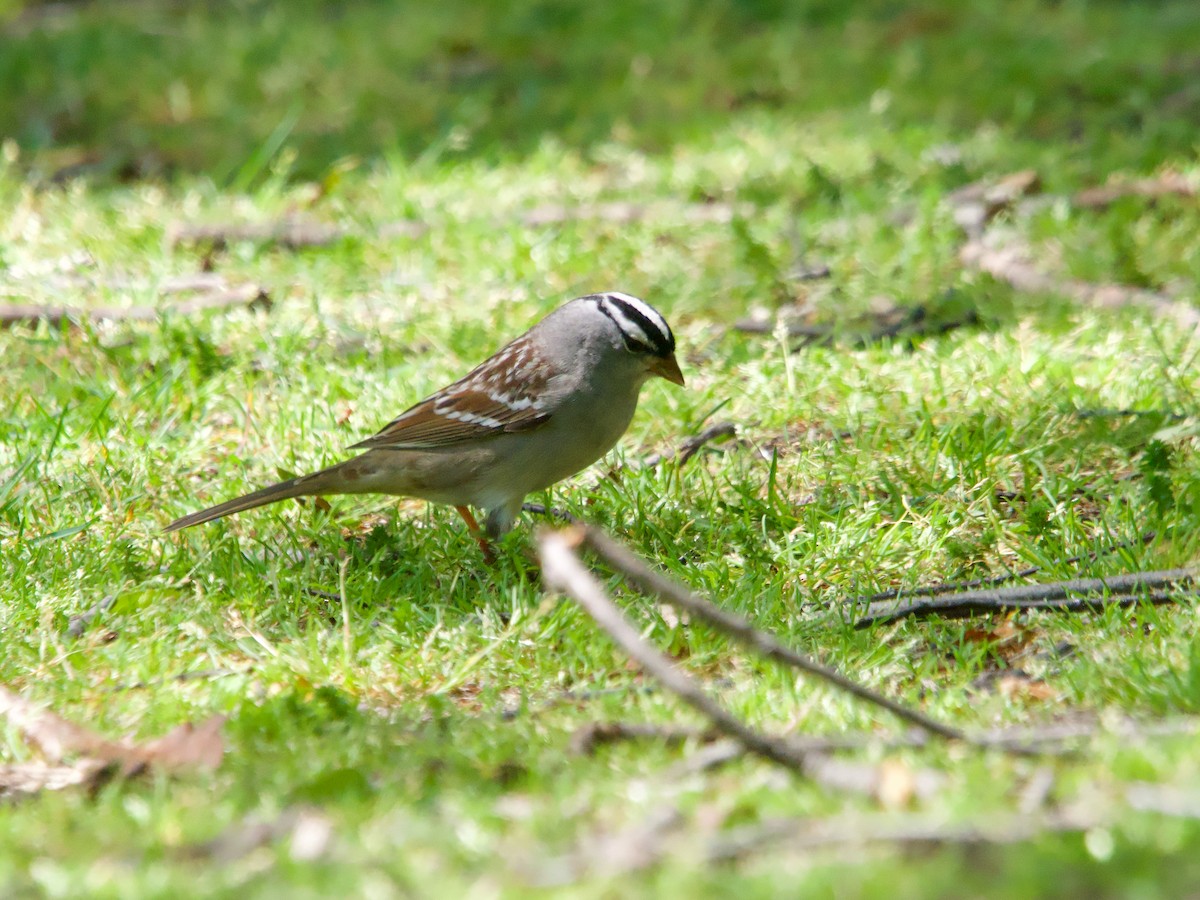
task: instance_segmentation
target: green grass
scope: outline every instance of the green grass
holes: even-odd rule
[[[445,4],[417,10],[363,2],[336,14],[320,4],[84,5],[41,23],[15,19],[1,35],[0,286],[9,300],[79,306],[163,303],[159,322],[0,331],[0,682],[109,735],[155,736],[182,722],[227,713],[228,754],[218,773],[47,794],[0,808],[0,882],[19,895],[512,895],[550,876],[550,861],[678,803],[690,829],[750,824],[777,816],[890,816],[871,801],[818,788],[754,760],[671,783],[661,775],[690,751],[634,743],[575,758],[566,749],[576,727],[603,719],[695,724],[695,716],[647,683],[573,605],[546,597],[523,561],[535,523],[525,521],[490,570],[451,510],[384,498],[333,498],[331,512],[285,503],[172,536],[159,532],[174,517],[293,472],[319,467],[574,294],[615,287],[650,299],[676,326],[688,388],[655,383],[615,456],[552,492],[550,501],[606,528],[672,575],[861,681],[970,731],[1084,714],[1171,717],[1200,711],[1194,604],[1028,619],[1031,650],[1016,664],[1058,692],[1048,701],[973,687],[1001,655],[966,622],[916,621],[860,632],[849,626],[859,594],[1040,564],[1046,579],[1188,565],[1198,555],[1197,338],[1146,314],[1079,310],[1058,297],[1021,295],[958,264],[959,234],[940,197],[964,183],[1034,166],[1055,193],[1167,169],[1197,176],[1195,76],[1200,14],[1192,3],[809,3],[798,4]],[[647,873],[582,876],[571,894],[1066,895],[1176,896],[1195,883],[1200,827],[1187,818],[1125,812],[1111,829],[989,848],[762,855],[725,867],[700,866],[688,844]],[[1194,302],[1200,216],[1192,200],[1123,201],[1100,213],[1052,206],[1017,224],[1042,254],[1073,277],[1175,288]],[[755,659],[699,625],[671,627],[653,604],[607,581],[639,625],[739,713],[764,728],[818,734],[899,727],[882,715]],[[296,211],[344,226],[350,237],[299,253],[239,242],[210,260],[227,279],[264,284],[274,308],[176,317],[153,284],[201,268],[205,251],[164,239],[176,221],[267,221]],[[850,318],[882,295],[909,306],[954,293],[981,314],[981,325],[916,342],[788,350],[778,338],[728,331],[737,318],[777,303],[782,284],[828,320]],[[1191,737],[1133,742],[1109,735],[1077,760],[1054,762],[1054,803],[1113,803],[1136,780],[1200,790]],[[964,823],[1003,819],[1043,763],[936,747],[884,754],[944,773],[947,785],[915,811]],[[329,819],[336,838],[319,860],[295,858],[286,839],[226,862],[193,851],[244,822],[303,807]],[[652,204],[644,220],[529,227],[520,214],[539,205],[611,200]],[[635,466],[719,418],[737,421],[749,445],[710,448],[681,470]],[[750,204],[734,223],[688,222],[679,204],[712,200]],[[1152,531],[1159,537],[1076,567],[1060,561]],[[76,640],[67,620],[110,596],[116,605]],[[798,254],[833,271],[827,281],[786,282]],[[382,226],[403,217],[429,225],[423,237],[387,236]],[[30,757],[18,733],[4,726],[0,761]],[[1080,418],[1078,409],[1139,409],[1153,416]],[[306,589],[337,593],[344,571],[349,643],[340,606]],[[62,166],[90,161],[78,178],[50,179]]]

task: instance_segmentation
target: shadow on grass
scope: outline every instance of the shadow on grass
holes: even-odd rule
[[[321,177],[338,159],[398,154],[403,160],[526,155],[552,137],[561,146],[584,150],[612,140],[656,151],[728,124],[732,117],[768,110],[791,122],[829,115],[884,115],[897,132],[932,127],[950,135],[990,122],[1021,140],[1071,142],[1088,158],[1117,153],[1110,165],[1137,165],[1192,148],[1199,96],[1200,7],[1188,0],[1150,4],[923,0],[919,2],[808,0],[704,3],[668,0],[656,4],[453,0],[435,4],[216,1],[202,4],[117,3],[31,4],[0,27],[0,134],[10,137],[48,173],[136,177],[184,171],[205,172],[230,187],[247,187],[272,167],[299,178]]]

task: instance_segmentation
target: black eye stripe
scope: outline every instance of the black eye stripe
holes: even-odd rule
[[[635,341],[629,336],[611,311],[602,302],[597,304],[597,309],[612,322],[622,336],[627,348],[632,352],[643,352],[648,350],[653,351],[654,348],[645,345],[640,342]]]
[[[656,345],[653,349],[663,355],[673,350],[673,336],[667,328],[667,335],[663,334],[662,327],[645,315],[633,305],[621,299],[615,297],[610,299],[624,314],[638,325],[642,330]]]
[[[675,346],[674,336],[669,327],[663,320],[656,321],[644,313],[636,306],[620,297],[609,294],[596,295],[597,308],[613,322],[621,333],[628,348],[635,352],[649,352],[664,358],[674,352]],[[631,334],[629,326],[634,326],[642,335]],[[622,324],[621,319],[626,319],[627,325]]]

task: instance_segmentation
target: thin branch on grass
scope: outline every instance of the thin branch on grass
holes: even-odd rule
[[[1180,586],[1157,592],[1152,589],[1179,585],[1191,589],[1197,576],[1192,569],[1171,569],[1013,587],[948,594],[910,604],[875,610],[870,609],[855,624],[856,629],[891,623],[907,617],[927,617],[960,618],[982,613],[1019,610],[1053,610],[1067,612],[1094,611],[1113,605],[1128,606],[1143,602],[1165,604],[1178,602],[1181,594],[1192,595],[1194,590],[1179,591]],[[1080,594],[1097,596],[1079,597]]]
[[[795,752],[787,741],[757,732],[742,723],[707,695],[693,679],[678,669],[667,657],[644,641],[605,592],[600,584],[580,561],[573,548],[583,537],[584,529],[575,527],[567,531],[542,532],[538,540],[544,581],[548,586],[559,589],[574,599],[623,650],[666,688],[702,714],[721,732],[737,740],[748,750],[797,772],[804,772],[805,754]]]
[[[1200,734],[1200,718],[1189,717],[1162,721],[1141,721],[1127,718],[1102,722],[1098,720],[1055,722],[1025,727],[995,729],[972,735],[969,742],[974,747],[1028,755],[1065,757],[1076,756],[1088,741],[1107,735],[1118,736],[1125,745],[1158,737]],[[920,729],[912,729],[902,734],[885,735],[869,732],[832,736],[810,736],[792,739],[799,749],[812,754],[867,751],[882,752],[904,749],[923,749],[930,745],[930,734]],[[724,739],[707,743],[655,778],[660,783],[679,781],[724,766],[745,756],[745,749],[736,741]],[[630,730],[623,739],[639,739],[636,730]]]
[[[686,779],[692,776],[719,768],[745,756],[745,750],[738,742],[728,739],[723,739],[702,747],[684,758],[656,778],[660,783],[669,783]]]
[[[112,608],[119,597],[115,593],[104,598],[85,611],[70,618],[67,629],[67,633],[74,638],[80,637],[94,621]]]
[[[1076,193],[1070,200],[1073,207],[1085,209],[1103,209],[1120,199],[1127,197],[1138,197],[1152,200],[1167,196],[1174,196],[1193,200],[1197,194],[1195,186],[1185,178],[1177,173],[1166,173],[1157,177],[1114,182],[1109,184],[1084,189]]]
[[[854,323],[812,324],[794,320],[782,322],[783,331],[788,338],[797,339],[798,347],[819,346],[830,346],[841,336],[849,346],[866,347],[887,339],[910,338],[944,334],[956,329],[979,324],[980,320],[975,309],[968,309],[958,315],[947,317],[939,314],[927,304],[906,307],[896,305],[860,318],[868,328],[855,327]],[[766,318],[748,318],[737,321],[732,328],[737,331],[750,334],[775,334],[779,327],[774,320]]]
[[[711,729],[692,729],[656,726],[651,724],[612,721],[586,724],[572,735],[572,747],[589,754],[603,744],[636,741],[658,741],[671,745],[689,740],[704,741],[710,746],[722,745],[735,748],[728,759],[736,758],[744,754],[744,749],[728,742],[714,740],[716,736]],[[834,752],[928,747],[930,743],[929,732],[915,728],[901,735],[884,735],[874,732],[865,732],[828,736],[818,735],[788,738],[790,743],[808,753],[825,754]],[[723,754],[718,753],[718,763],[726,761]],[[1017,743],[1013,740],[1006,743]]]
[[[70,291],[94,292],[102,290],[165,295],[221,292],[229,289],[229,285],[224,276],[211,272],[198,272],[168,277],[157,281],[150,277],[108,274],[100,276],[83,271],[69,271],[29,278],[17,278],[0,281],[0,294],[11,296],[26,296],[35,289],[42,292],[59,293]]]
[[[1044,566],[1033,566],[991,577],[960,582],[950,582],[911,588],[896,588],[861,597],[855,598],[853,602],[873,603],[905,597],[927,597],[971,590],[984,587],[990,587],[1033,575],[1042,570]],[[1145,533],[1134,539],[1119,542],[1098,550],[1072,556],[1060,561],[1059,565],[1070,565],[1086,560],[1092,561],[1120,550],[1149,543],[1157,537],[1157,532],[1152,530]]]
[[[982,272],[1008,284],[1020,292],[1062,296],[1084,305],[1107,309],[1131,306],[1145,309],[1159,316],[1172,318],[1184,326],[1193,327],[1200,325],[1200,311],[1188,303],[1177,300],[1164,293],[1118,283],[1095,283],[1044,272],[1033,263],[1034,252],[1030,246],[1015,238],[1003,243],[988,235],[986,239],[968,241],[960,251],[960,261],[968,268]]]
[[[1077,418],[1083,420],[1098,418],[1136,418],[1145,417],[1160,418],[1170,421],[1179,421],[1192,417],[1187,414],[1158,409],[1152,409],[1140,410],[1136,409],[1076,408],[1069,411]]]
[[[65,322],[96,321],[154,321],[164,315],[186,316],[209,310],[237,306],[243,306],[250,309],[269,308],[271,303],[268,293],[260,286],[248,284],[204,293],[189,300],[164,307],[139,306],[125,307],[71,307],[40,305],[0,305],[0,327],[8,327],[18,324],[35,324],[44,320],[56,327]]]
[[[1119,736],[1125,744],[1157,737],[1200,734],[1200,718],[1194,717],[1145,721],[1125,717],[1112,721],[1097,720],[1053,722],[1025,727],[995,729],[983,732],[975,737],[978,744],[1003,750],[1012,746],[1066,749],[1085,739],[1092,739],[1108,734]]]
[[[414,219],[402,219],[382,223],[370,230],[348,228],[304,217],[290,216],[275,221],[255,222],[176,223],[167,230],[168,245],[199,244],[219,249],[241,241],[279,246],[289,250],[324,247],[353,236],[419,238],[429,231],[429,224]],[[726,203],[654,205],[620,202],[572,205],[547,205],[518,213],[516,217],[525,227],[536,227],[580,221],[601,221],[617,223],[630,223],[656,216],[675,223],[719,224],[731,221],[740,208]]]
[[[570,740],[571,751],[579,755],[593,755],[599,746],[635,740],[652,740],[669,746],[681,744],[688,741],[711,741],[716,735],[711,729],[686,728],[639,723],[613,721],[588,723],[575,731]]]
[[[612,567],[626,576],[643,591],[657,596],[665,602],[699,617],[744,645],[776,661],[815,676],[860,699],[887,710],[902,719],[940,737],[955,740],[966,740],[965,735],[957,729],[934,720],[920,712],[890,699],[805,656],[784,645],[768,633],[757,629],[744,619],[689,591],[683,586],[650,568],[633,553],[598,529],[583,525],[574,532],[577,538]]]
[[[702,852],[707,863],[724,863],[736,861],[767,849],[785,849],[791,852],[813,851],[837,847],[861,847],[878,844],[933,846],[953,845],[976,846],[1003,845],[1023,842],[1044,834],[1082,832],[1111,823],[1112,811],[1087,815],[1060,813],[1041,816],[1018,815],[1005,820],[990,819],[972,823],[948,823],[944,817],[912,814],[893,814],[886,817],[847,817],[843,819],[784,818],[730,830],[709,841]]]
[[[669,459],[674,459],[677,466],[682,467],[707,444],[717,439],[737,437],[737,426],[731,422],[721,422],[711,426],[700,433],[684,440],[674,454],[653,453],[641,463],[641,468],[646,469],[654,468]],[[548,507],[543,503],[527,502],[522,505],[522,511],[537,515],[542,515],[572,524],[580,524],[581,520],[569,512],[556,507]]]
[[[1200,734],[1200,719],[1189,717],[1164,721],[1143,721],[1124,719],[1113,722],[1096,720],[1055,722],[1031,726],[994,729],[971,735],[967,739],[973,747],[1018,752],[1026,755],[1067,756],[1077,753],[1081,744],[1105,735],[1116,735],[1125,742],[1142,741],[1155,737]],[[660,740],[672,743],[689,740],[709,741],[706,745],[690,755],[662,778],[667,781],[721,766],[746,755],[741,744],[728,740],[712,741],[712,731],[700,729],[661,728],[641,723],[605,722],[586,725],[572,737],[573,745],[592,753],[597,745],[625,741]],[[819,735],[787,738],[798,750],[811,754],[819,754],[928,748],[931,740],[928,732],[915,728],[899,734],[886,735],[875,732],[859,732],[837,735]]]
[[[672,454],[654,453],[644,460],[641,467],[645,469],[654,468],[666,460],[673,459],[678,467],[682,467],[708,443],[721,439],[737,438],[737,427],[734,422],[724,421],[710,426],[699,434],[688,438],[681,443],[677,451]]]
[[[535,227],[579,221],[605,221],[619,224],[637,222],[657,214],[660,218],[677,223],[682,222],[689,224],[719,224],[731,222],[735,215],[744,214],[750,211],[746,205],[737,206],[726,203],[650,204],[617,201],[613,202],[582,204],[571,206],[553,204],[537,207],[520,214],[520,220],[525,226]]]
[[[336,603],[340,603],[341,599],[339,595],[334,593],[325,591],[311,586],[304,586],[303,590],[307,594],[314,597]]]
[[[259,223],[234,223],[228,222],[204,224],[176,223],[167,230],[167,243],[173,246],[185,243],[206,244],[214,248],[222,248],[231,243],[244,241],[258,243],[277,244],[288,249],[327,246],[346,237],[348,232],[336,226],[308,219],[290,217],[271,222]]]
[[[533,886],[543,889],[561,887],[574,883],[590,873],[600,874],[608,880],[616,875],[642,871],[662,861],[670,851],[672,834],[687,821],[683,813],[674,803],[656,807],[650,815],[633,825],[614,833],[589,834],[572,852],[548,860],[538,859],[535,865],[526,866],[523,875]]]
[[[163,686],[167,684],[201,680],[211,680],[244,674],[253,671],[253,666],[248,665],[241,668],[219,668],[188,671],[159,679],[114,685],[104,689],[104,693],[112,693],[135,690],[140,690]]]
[[[832,270],[829,265],[821,263],[807,264],[799,260],[794,267],[786,272],[782,276],[785,281],[806,282],[828,279],[832,277]]]

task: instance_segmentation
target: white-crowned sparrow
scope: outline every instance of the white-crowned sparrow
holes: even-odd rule
[[[320,471],[285,481],[177,519],[164,529],[169,532],[270,503],[301,496],[370,493],[410,496],[455,506],[474,533],[480,531],[468,507],[486,509],[486,535],[495,538],[510,528],[526,496],[578,472],[605,454],[625,432],[635,411],[641,386],[653,375],[683,386],[684,380],[675,357],[675,336],[662,316],[646,302],[620,292],[587,295],[567,302],[460,379],[403,412],[377,434],[357,444],[368,452]]]

